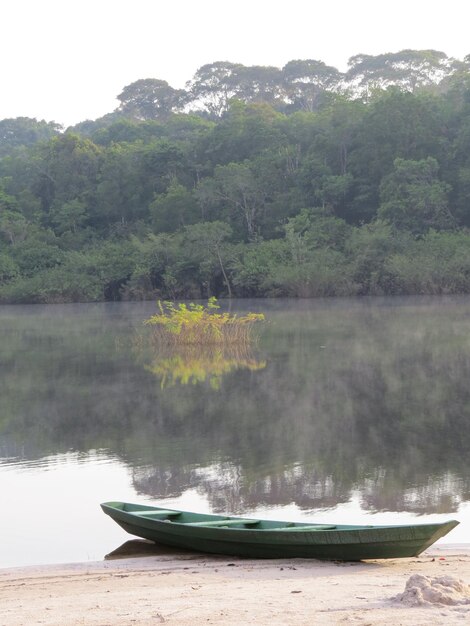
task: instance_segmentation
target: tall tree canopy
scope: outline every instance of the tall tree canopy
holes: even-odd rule
[[[165,80],[150,78],[138,80],[125,87],[117,97],[121,104],[120,105],[119,111],[126,116],[140,120],[153,120],[168,117],[171,113],[181,109],[184,105],[186,100],[186,91],[172,88]]]

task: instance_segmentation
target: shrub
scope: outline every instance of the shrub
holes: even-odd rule
[[[258,321],[264,320],[264,314],[249,313],[241,317],[228,313],[217,313],[219,307],[215,298],[209,298],[207,306],[192,303],[188,305],[181,303],[177,305],[171,302],[158,303],[160,313],[152,316],[143,323],[152,327],[152,337],[155,342],[162,345],[209,344],[242,344],[251,342],[252,331],[254,324]]]

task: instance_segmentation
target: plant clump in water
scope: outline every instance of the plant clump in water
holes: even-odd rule
[[[236,344],[240,345],[249,344],[252,340],[252,332],[254,324],[265,319],[263,314],[257,313],[250,313],[240,316],[226,312],[220,313],[216,298],[212,297],[208,301],[207,306],[192,303],[188,305],[181,303],[177,305],[172,302],[158,302],[159,313],[148,318],[144,323],[152,327],[152,338],[158,345],[207,345],[214,344],[223,345]]]

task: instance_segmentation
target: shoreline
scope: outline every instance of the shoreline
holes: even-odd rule
[[[182,625],[220,624],[226,626],[279,624],[319,626],[350,623],[379,626],[433,624],[464,624],[470,616],[470,545],[436,545],[414,558],[359,562],[334,562],[305,559],[261,560],[242,559],[160,549],[141,542],[133,542],[130,550],[127,542],[110,559],[94,562],[24,566],[0,569],[0,625],[5,626],[24,626],[34,624],[49,626],[107,625],[112,626],[168,623]],[[463,580],[465,591],[457,603],[430,602],[417,606],[395,599],[404,592],[409,577],[417,574],[433,580]],[[137,548],[142,556],[134,556]]]

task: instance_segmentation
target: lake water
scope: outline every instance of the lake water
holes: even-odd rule
[[[267,315],[254,349],[224,352],[197,350],[173,354],[153,348],[143,330],[142,321],[155,311],[155,303],[128,303],[0,307],[0,482],[2,498],[0,521],[0,567],[30,564],[98,560],[131,537],[100,511],[99,503],[108,500],[125,500],[207,512],[211,511],[282,519],[367,524],[457,519],[462,522],[444,541],[452,543],[470,543],[470,297],[454,298],[398,298],[234,301],[232,311],[261,311]]]

